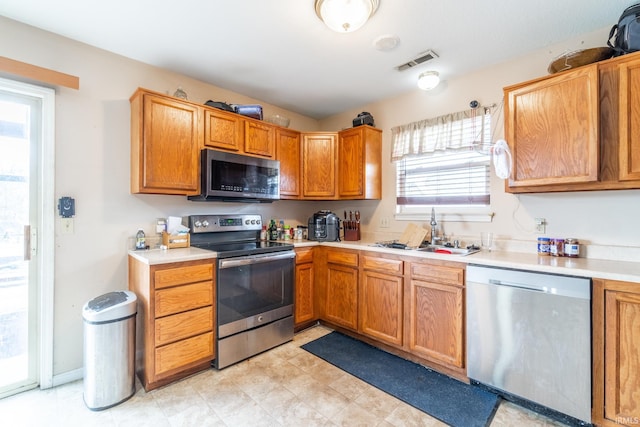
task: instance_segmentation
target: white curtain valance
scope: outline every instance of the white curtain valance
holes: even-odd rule
[[[438,150],[457,150],[471,147],[475,144],[487,141],[482,141],[486,125],[488,130],[490,126],[490,107],[481,107],[476,109],[472,109],[423,120],[392,128],[392,161],[397,161],[409,156],[420,155],[434,152]]]

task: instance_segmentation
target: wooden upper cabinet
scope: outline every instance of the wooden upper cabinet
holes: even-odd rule
[[[619,124],[620,128],[620,143],[619,154],[620,180],[624,181],[631,180],[640,180],[640,59],[636,59],[631,61],[621,63],[619,70],[620,83],[619,98],[619,103],[621,112]]]
[[[140,89],[130,98],[131,108],[131,193],[194,195],[199,193],[200,176],[199,171],[199,155],[202,144],[202,112],[197,105]]]
[[[598,181],[599,163],[599,84],[598,63],[535,81],[505,88],[505,134],[513,156],[513,170],[507,186],[507,191],[518,192],[517,187],[532,186],[583,183]]]
[[[248,119],[244,121],[245,125],[245,136],[244,153],[265,157],[274,158],[275,156],[275,127],[272,125]]]
[[[298,199],[301,195],[301,141],[300,132],[280,128],[276,128],[276,157],[280,162],[280,197],[283,199]]]
[[[321,133],[306,133],[302,134],[302,184],[303,198],[314,199],[336,199],[336,167],[337,145],[337,133]]]
[[[214,109],[204,109],[204,145],[213,148],[218,148],[233,151],[239,151],[243,148],[244,134],[244,121],[242,117],[237,114]]]
[[[339,132],[338,153],[338,199],[381,199],[381,184],[382,180],[381,169],[381,147],[382,141],[381,130],[365,125]]]

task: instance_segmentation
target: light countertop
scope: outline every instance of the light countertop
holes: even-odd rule
[[[465,256],[432,253],[426,252],[378,247],[372,246],[374,242],[351,241],[329,242],[301,241],[293,240],[287,242],[294,244],[295,248],[321,245],[339,248],[352,249],[391,254],[402,255],[413,258],[448,260],[463,263],[526,270],[547,273],[616,280],[640,283],[640,262],[603,260],[597,259],[542,256],[532,253],[508,252],[504,251],[480,252]],[[129,255],[149,265],[217,258],[217,253],[210,251],[191,247],[186,248],[162,250],[156,249],[141,251],[129,251]]]

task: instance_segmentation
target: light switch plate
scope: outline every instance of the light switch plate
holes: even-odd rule
[[[72,218],[62,218],[61,220],[62,230],[62,234],[73,234],[74,232],[74,219]]]

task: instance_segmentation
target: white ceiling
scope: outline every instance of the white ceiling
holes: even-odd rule
[[[0,15],[150,64],[157,66],[318,119],[416,89],[417,76],[425,70],[436,70],[446,79],[523,55],[528,52],[615,24],[623,10],[638,0],[380,0],[379,10],[364,27],[354,33],[338,34],[328,29],[316,16],[312,0],[86,0],[5,0],[0,2]],[[434,50],[440,57],[401,73],[394,68],[429,49]],[[373,40],[387,34],[399,36],[400,43],[393,51],[383,52],[373,48]]]

